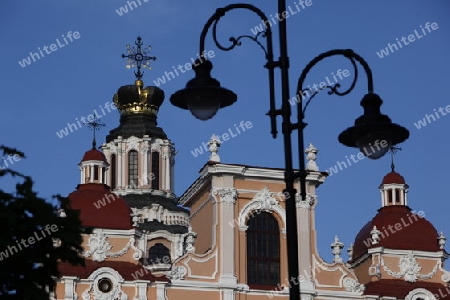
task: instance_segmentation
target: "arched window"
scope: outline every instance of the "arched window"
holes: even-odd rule
[[[247,225],[247,284],[254,287],[261,286],[276,286],[280,281],[280,238],[279,227],[277,221],[270,213],[264,212],[260,212],[248,220]]]
[[[162,244],[158,243],[151,247],[149,251],[149,255],[148,264],[152,265],[155,264],[170,264],[171,262],[170,253],[169,249]]]
[[[137,187],[138,179],[138,153],[136,150],[132,150],[129,152],[128,159],[128,185],[132,186],[133,187]]]
[[[116,187],[116,156],[117,155],[113,154],[111,156],[111,162],[110,181],[110,185],[111,189],[115,189]]]
[[[160,170],[159,163],[159,152],[152,152],[151,157],[151,171],[153,175],[152,177],[153,179],[151,182],[151,188],[154,189],[159,189],[159,168]]]

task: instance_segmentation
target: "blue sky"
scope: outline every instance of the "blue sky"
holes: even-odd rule
[[[90,146],[92,133],[87,129],[79,129],[60,139],[55,133],[108,102],[120,86],[133,83],[134,77],[120,56],[139,34],[146,44],[154,46],[151,54],[157,57],[152,70],[144,73],[144,84],[150,85],[174,66],[187,63],[198,55],[200,30],[216,8],[233,2],[229,1],[211,1],[140,0],[141,4],[121,16],[115,11],[128,4],[122,0],[96,1],[24,1],[3,1],[0,16],[0,34],[2,38],[0,79],[2,84],[2,100],[0,124],[1,144],[18,148],[26,153],[27,158],[14,163],[14,168],[33,176],[40,195],[46,197],[56,193],[68,195],[79,182],[78,162]],[[414,124],[429,114],[450,104],[449,92],[450,4],[446,1],[332,1],[312,0],[312,5],[303,9],[296,1],[286,1],[295,13],[288,17],[291,97],[295,95],[296,81],[305,65],[318,54],[336,48],[351,48],[366,59],[373,71],[375,91],[385,101],[381,110],[395,122],[409,129],[411,137],[401,145],[403,149],[396,157],[397,170],[404,176],[410,186],[409,203],[413,209],[424,212],[427,219],[450,237],[450,228],[446,219],[450,206],[447,192],[450,148],[448,133],[450,117],[442,115],[419,130]],[[179,151],[176,157],[176,194],[180,195],[197,177],[198,171],[208,159],[206,153],[194,158],[191,152],[209,139],[213,133],[223,134],[242,121],[252,123],[252,128],[225,142],[219,151],[222,162],[271,167],[284,167],[282,138],[271,139],[268,116],[268,83],[263,52],[249,40],[231,52],[219,51],[209,34],[205,49],[214,51],[212,76],[238,95],[238,102],[220,112],[212,120],[205,122],[194,119],[189,112],[179,110],[170,104],[169,97],[194,76],[193,71],[184,73],[161,86],[167,97],[160,111],[158,121]],[[347,247],[362,226],[373,217],[380,206],[379,183],[390,168],[389,155],[377,161],[364,159],[329,177],[319,189],[316,224],[321,255],[331,260],[330,246],[336,233]],[[319,150],[317,162],[321,170],[327,170],[359,150],[342,146],[337,140],[339,133],[351,125],[362,112],[359,102],[367,91],[365,74],[361,69],[357,85],[352,93],[344,97],[320,95],[315,98],[306,114],[305,144],[312,142]],[[251,34],[251,29],[260,24],[260,20],[250,12],[234,11],[222,19],[218,25],[219,37],[225,44],[231,35]],[[330,58],[317,65],[307,77],[306,85],[318,84],[339,69],[352,71],[351,64],[343,58]],[[423,36],[382,58],[376,53],[404,37],[414,33],[415,29]],[[62,45],[24,68],[18,63],[40,48],[56,43],[57,38]],[[120,115],[115,111],[101,116],[107,127],[98,133],[98,143],[104,141],[106,134],[118,125]],[[275,15],[277,8],[276,1],[254,2],[270,17]],[[436,22],[438,28],[424,35],[420,29],[428,22]],[[274,24],[275,58],[279,55],[278,24]],[[69,31],[79,32],[79,38],[63,42]],[[277,102],[281,104],[281,92],[277,73]],[[346,88],[351,81],[352,75],[339,82]],[[294,154],[299,153],[294,139]]]

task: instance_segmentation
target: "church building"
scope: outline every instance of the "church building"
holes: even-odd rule
[[[79,164],[80,181],[76,189],[68,196],[71,208],[79,210],[83,226],[92,228],[92,233],[83,237],[83,256],[86,261],[85,268],[61,262],[59,266],[60,273],[52,299],[65,300],[79,299],[88,300],[178,300],[182,299],[209,300],[289,300],[289,285],[300,284],[301,300],[362,299],[417,300],[450,299],[450,272],[444,269],[444,263],[449,255],[445,249],[446,237],[421,215],[409,207],[408,186],[404,178],[393,169],[381,180],[380,191],[381,205],[375,216],[362,227],[352,244],[345,249],[337,236],[330,246],[334,256],[332,261],[324,261],[318,253],[315,208],[318,204],[316,191],[326,180],[328,173],[320,171],[315,161],[318,151],[311,143],[305,151],[307,158],[306,200],[302,201],[300,195],[296,199],[300,277],[288,279],[288,270],[284,187],[284,170],[257,166],[222,163],[218,151],[220,143],[214,135],[209,142],[210,158],[200,170],[199,175],[182,195],[174,195],[174,174],[175,146],[157,122],[158,112],[164,102],[164,91],[154,86],[145,87],[139,68],[135,84],[121,86],[113,98],[120,115],[120,126],[111,130],[99,148],[93,142],[93,147],[84,153]],[[300,182],[295,182],[295,189],[300,190]],[[376,191],[366,191],[374,196]]]

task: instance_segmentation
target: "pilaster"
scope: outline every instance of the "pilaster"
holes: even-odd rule
[[[235,245],[234,228],[229,224],[233,224],[234,214],[234,206],[237,195],[236,189],[229,187],[219,187],[217,188],[213,188],[212,192],[218,202],[219,222],[219,237],[220,245],[219,249],[220,269],[219,285],[227,287],[236,287],[237,281],[234,260],[235,262]],[[226,177],[222,178],[224,186],[232,186],[233,182],[233,177]]]

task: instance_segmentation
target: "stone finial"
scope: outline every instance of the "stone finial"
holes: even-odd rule
[[[220,158],[218,154],[217,154],[219,146],[220,148],[221,143],[218,136],[214,134],[208,143],[209,148],[209,152],[211,152],[211,154],[209,158],[209,161],[216,162],[220,162]]]
[[[442,250],[446,249],[445,248],[446,241],[446,237],[444,235],[442,231],[441,231],[439,236],[438,238],[439,248]]]
[[[191,231],[187,233],[185,239],[185,248],[187,252],[195,252],[195,249],[194,244],[196,240],[197,236],[197,235],[195,232]]]
[[[64,210],[65,209],[58,209],[58,216],[62,218],[65,218],[67,216]]]
[[[138,225],[139,220],[140,220],[139,216],[140,216],[138,209],[139,208],[131,207],[132,213],[130,215],[132,218],[132,222],[133,222],[132,226],[135,227],[139,226]]]
[[[317,171],[319,170],[318,166],[315,161],[316,161],[316,155],[318,152],[318,151],[311,142],[308,147],[305,151],[305,152],[307,155],[307,164],[306,169],[308,170]]]
[[[183,252],[183,254],[186,252],[193,252],[195,251],[195,247],[193,246],[196,241],[197,237],[197,233],[192,230],[192,226],[190,225],[189,225],[187,233],[182,236],[184,236],[183,241],[184,239],[184,246],[185,252]]]
[[[372,245],[378,244],[380,240],[380,235],[381,231],[379,231],[375,225],[374,226],[371,232],[370,231],[372,241]]]
[[[351,260],[353,259],[353,243],[351,243],[347,250],[348,255],[348,259]]]
[[[331,244],[332,253],[334,254],[333,262],[342,262],[342,258],[340,256],[341,253],[343,248],[344,248],[344,244],[338,240],[340,239],[338,237],[336,234],[334,241],[335,242]]]

